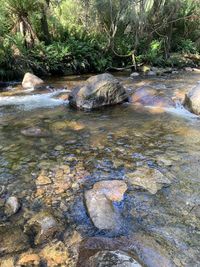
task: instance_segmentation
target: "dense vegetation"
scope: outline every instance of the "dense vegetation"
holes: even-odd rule
[[[89,72],[99,72],[109,68],[131,66],[135,67],[143,63],[153,64],[159,66],[181,66],[185,63],[185,59],[193,55],[198,58],[200,50],[200,0],[194,0],[0,0],[1,4],[0,11],[0,80],[18,78],[25,72],[29,70],[41,75]]]

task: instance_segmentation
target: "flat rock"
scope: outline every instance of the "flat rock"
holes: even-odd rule
[[[140,167],[136,169],[136,171],[126,174],[126,178],[129,183],[137,188],[142,188],[148,191],[152,194],[156,194],[158,190],[162,189],[162,188],[170,185],[171,183],[169,179],[157,169],[150,168],[145,166],[146,167]]]
[[[107,267],[105,266],[114,267],[142,267],[142,265],[140,264],[128,254],[122,251],[102,251],[98,252],[89,258],[88,262],[85,267]]]
[[[21,130],[21,134],[28,137],[40,137],[38,138],[44,137],[48,137],[49,135],[49,133],[47,131],[37,127],[31,127],[29,128],[23,129]]]
[[[98,229],[102,229],[113,230],[119,227],[120,223],[120,215],[113,205],[113,201],[121,201],[125,192],[127,188],[126,184],[122,181],[115,180],[113,181],[102,181],[95,184],[92,189],[85,192],[85,197],[87,209],[91,219],[94,224]]]

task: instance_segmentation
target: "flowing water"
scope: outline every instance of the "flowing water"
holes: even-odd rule
[[[6,240],[12,239],[13,231],[9,234],[9,230],[14,229],[16,225],[24,231],[28,222],[34,214],[42,210],[47,210],[54,214],[63,228],[62,233],[57,238],[65,244],[70,243],[75,233],[82,239],[82,253],[78,256],[82,258],[77,266],[85,266],[80,263],[91,249],[96,251],[106,249],[131,251],[138,233],[142,233],[146,241],[149,237],[167,251],[169,257],[175,266],[200,266],[200,166],[200,121],[198,117],[188,112],[180,105],[172,109],[160,110],[152,108],[139,108],[131,104],[125,104],[92,112],[83,112],[72,109],[68,106],[68,102],[57,97],[64,89],[51,92],[47,92],[23,91],[18,87],[11,91],[0,93],[0,230],[7,226]],[[119,231],[100,231],[92,224],[85,207],[83,192],[91,187],[96,181],[117,179],[123,180],[126,174],[133,171],[139,166],[146,165],[160,169],[167,175],[171,182],[171,186],[164,188],[153,195],[144,190],[137,190],[128,185],[128,190],[123,201],[118,204],[118,208],[125,218]],[[200,74],[180,73],[181,74],[162,77],[129,79],[128,74],[118,75],[121,81],[130,92],[137,88],[147,84],[152,86],[166,95],[177,98],[193,87],[200,78]],[[66,87],[70,89],[85,80],[85,76],[76,77],[53,78],[47,82],[59,88]],[[14,215],[7,217],[4,211],[4,201],[10,196],[16,196],[21,204],[21,209]],[[15,263],[19,256],[26,248],[13,251],[6,250],[2,253],[0,243],[0,260],[13,258]],[[24,136],[21,131],[30,127],[38,127],[45,131],[46,136],[36,137]],[[47,176],[51,179],[51,183],[43,186],[37,186],[36,180],[39,175]],[[69,265],[54,265],[57,266],[73,266],[77,256],[74,252],[69,251]],[[34,245],[30,242],[33,251],[39,253],[45,245]],[[153,266],[150,262],[144,266]],[[87,240],[93,240],[89,245]],[[68,174],[64,175],[67,167]]]

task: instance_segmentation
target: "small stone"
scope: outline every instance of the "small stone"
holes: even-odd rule
[[[16,214],[20,208],[20,204],[17,198],[18,197],[12,196],[10,197],[6,200],[5,207],[5,211],[6,215],[10,216]]]
[[[23,129],[21,130],[21,134],[27,137],[37,137],[39,138],[44,137],[48,137],[49,135],[49,133],[47,131],[37,127],[31,127],[29,128]]]
[[[155,76],[156,74],[156,72],[152,71],[148,71],[147,74],[149,76]]]
[[[41,211],[28,221],[26,226],[25,227],[25,232],[30,233],[32,232],[35,233],[34,243],[37,245],[38,244],[40,244],[52,238],[60,229],[60,228],[57,221],[56,220],[50,213],[43,211]]]
[[[49,244],[45,247],[44,247],[40,253],[40,256],[44,259],[47,264],[47,266],[55,267],[60,266],[71,266],[69,263],[69,253],[65,245],[61,242],[56,242],[58,243],[53,243]]]
[[[132,72],[130,76],[131,78],[138,77],[140,74],[138,72],[134,72],[133,73]]]
[[[192,72],[193,70],[193,68],[189,67],[185,67],[184,71],[185,70],[187,72]]]
[[[56,151],[60,151],[64,149],[65,148],[61,145],[57,145],[55,148]]]
[[[36,180],[36,184],[37,186],[48,185],[52,183],[51,179],[50,178],[46,176],[44,171],[43,170],[39,176],[38,176]]]
[[[32,267],[36,266],[37,267],[40,265],[40,261],[41,261],[40,257],[36,254],[30,251],[23,253],[20,257],[17,263],[17,266],[30,267],[30,266]]]
[[[151,168],[144,166],[146,167],[138,167],[134,172],[126,174],[126,176],[125,176],[129,183],[137,188],[142,188],[148,191],[152,194],[156,194],[158,190],[162,189],[162,188],[170,185],[171,183],[169,179],[158,170],[156,169]]]

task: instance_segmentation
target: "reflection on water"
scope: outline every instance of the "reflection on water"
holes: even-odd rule
[[[199,229],[200,225],[199,170],[200,152],[198,148],[200,144],[200,122],[198,118],[180,107],[159,113],[150,108],[143,109],[135,107],[131,104],[126,104],[94,112],[86,113],[70,109],[65,101],[53,98],[60,92],[52,92],[44,94],[24,94],[16,96],[0,95],[0,226],[18,224],[22,229],[34,214],[41,210],[50,210],[63,226],[64,237],[63,242],[70,243],[72,234],[75,230],[84,238],[91,236],[113,238],[129,237],[140,231],[149,235],[168,251],[176,266],[198,266],[199,260],[199,246],[200,242]],[[119,208],[126,219],[121,232],[103,232],[96,229],[91,222],[84,205],[83,192],[92,186],[96,181],[112,179],[124,179],[125,174],[133,171],[139,166],[151,166],[161,169],[171,181],[172,185],[153,196],[147,192],[133,189],[130,185],[123,202],[119,204]],[[131,90],[139,87],[143,84],[150,84],[167,95],[172,97],[187,91],[200,79],[199,75],[189,74],[190,76],[181,75],[174,77],[143,79],[132,80],[125,76],[119,76],[122,83]],[[15,195],[20,201],[22,208],[17,214],[7,218],[3,208],[5,199],[11,195]],[[84,77],[69,77],[61,79],[51,80],[52,84],[60,88],[65,86],[69,88],[83,82]],[[39,138],[27,137],[21,134],[22,129],[29,127],[38,127],[48,132],[48,136]],[[37,186],[37,179],[40,175],[47,177],[52,181],[42,186]],[[112,241],[108,248],[114,250],[119,248]],[[96,244],[98,250],[103,249],[99,243],[99,238]],[[131,245],[127,244],[126,251]]]

